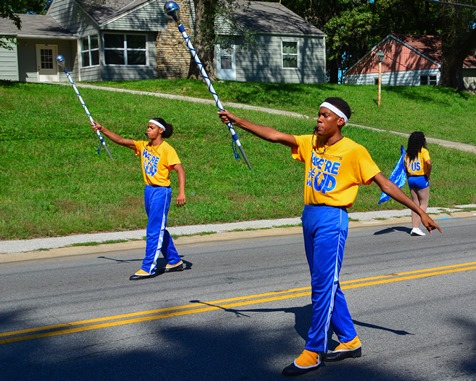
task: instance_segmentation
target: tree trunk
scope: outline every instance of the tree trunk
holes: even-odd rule
[[[464,58],[464,56],[462,60],[459,54],[454,50],[454,46],[450,46],[444,43],[442,49],[442,59],[441,74],[440,85],[447,87],[454,88],[460,91],[464,89],[464,85],[462,75],[462,69]]]
[[[213,66],[215,33],[214,28],[215,11],[217,4],[217,0],[196,0],[195,2],[195,34],[194,32],[195,39],[192,43],[205,70],[211,80],[215,79]],[[197,79],[201,78],[200,70],[193,59],[191,59],[188,77]]]
[[[476,30],[470,29],[469,24],[470,20],[473,20],[472,11],[456,6],[442,8],[442,17],[444,28],[442,34],[442,57],[441,78],[440,85],[454,88],[460,91],[464,90],[463,68],[463,64],[466,57],[473,52],[476,47]],[[451,3],[455,4],[452,0]]]
[[[335,60],[328,60],[327,65],[327,71],[328,75],[329,83],[332,83],[337,84],[339,81],[339,63],[337,59],[333,59]]]

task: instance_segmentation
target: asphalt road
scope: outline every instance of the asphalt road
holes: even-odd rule
[[[0,265],[0,380],[119,380],[175,380],[282,380],[281,372],[302,350],[310,319],[309,277],[301,237],[293,228],[289,233],[257,238],[244,232],[226,240],[202,239],[198,242],[189,241],[178,246],[188,269],[182,273],[164,274],[153,279],[131,282],[128,277],[139,268],[143,252],[142,248],[124,249],[119,244],[116,251],[6,263]],[[438,220],[445,232],[422,237],[410,237],[406,225],[371,225],[350,231],[341,279],[363,348],[363,357],[324,365],[320,369],[298,378],[304,380],[386,380],[405,381],[476,380],[476,217]]]

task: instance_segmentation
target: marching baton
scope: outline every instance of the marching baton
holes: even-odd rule
[[[220,111],[224,111],[224,109],[217,94],[214,89],[212,83],[207,74],[202,63],[199,58],[196,51],[191,42],[190,38],[186,32],[184,27],[180,20],[178,13],[180,9],[179,5],[173,1],[169,1],[165,3],[164,12],[176,22],[178,29],[181,33],[192,56],[199,69],[201,75],[207,84],[209,92],[211,93],[214,98],[217,107]],[[236,160],[240,158],[239,154],[236,152],[235,145],[239,148],[240,152],[248,167],[252,169],[247,157],[231,122],[226,124],[232,137],[232,146]]]
[[[58,65],[62,68],[73,88],[75,93],[81,104],[92,125],[96,125],[91,115],[74,82],[69,72],[65,67],[64,57],[62,55],[58,55],[57,58]],[[100,132],[96,129],[96,133],[100,141],[98,148],[97,153],[100,154],[101,144],[105,149],[110,158],[113,159],[113,158],[109,150],[103,137]]]

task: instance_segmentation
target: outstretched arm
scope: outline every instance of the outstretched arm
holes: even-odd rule
[[[273,128],[256,124],[247,120],[240,118],[236,116],[232,113],[225,110],[221,111],[221,109],[218,113],[222,122],[226,124],[230,122],[234,125],[247,131],[263,139],[275,143],[279,143],[291,147],[297,147],[297,143],[295,138],[293,135],[281,132]]]
[[[435,228],[442,233],[442,229],[420,208],[416,204],[397,186],[391,181],[386,178],[382,173],[378,173],[373,179],[377,184],[383,192],[387,194],[400,203],[406,206],[419,215],[423,224],[427,229],[431,233]]]
[[[131,149],[135,149],[135,146],[133,140],[124,138],[121,136],[109,130],[96,121],[93,122],[95,123],[90,125],[94,131],[99,131],[109,139],[115,143],[129,148]]]

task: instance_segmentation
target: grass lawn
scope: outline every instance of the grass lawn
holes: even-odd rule
[[[87,118],[71,87],[42,84],[4,83],[0,84],[0,239],[18,239],[106,231],[141,229],[145,227],[146,217],[143,207],[143,182],[138,159],[129,149],[106,142],[115,160],[110,160],[106,153],[97,154],[98,139],[89,126]],[[118,93],[80,87],[81,94],[94,118],[115,132],[132,139],[144,139],[147,120],[159,115],[175,126],[174,135],[168,140],[176,149],[187,172],[187,204],[184,208],[170,207],[169,226],[187,225],[300,216],[302,208],[303,165],[291,159],[289,148],[265,142],[241,130],[236,130],[253,169],[249,170],[243,160],[234,160],[230,134],[217,117],[215,106],[125,93]],[[381,108],[376,107],[376,86],[242,84],[232,83],[216,83],[215,87],[226,108],[226,102],[238,102],[299,112],[314,117],[318,105],[325,97],[337,95],[346,98],[355,112],[350,122],[388,130],[407,132],[421,130],[430,137],[476,144],[476,132],[470,128],[468,121],[476,120],[476,97],[468,94],[459,95],[447,89],[431,87],[407,88],[384,88]],[[430,205],[444,207],[460,204],[476,203],[475,155],[430,144],[429,149],[434,164]],[[398,159],[401,145],[406,146],[406,138],[347,126],[343,130],[345,135],[366,146],[384,174],[388,176]],[[99,83],[146,91],[159,91],[208,98],[212,98],[202,81],[169,81],[156,80],[122,83]],[[315,120],[282,116],[240,109],[234,111],[239,115],[293,134],[312,133]],[[352,211],[404,208],[392,200],[377,207],[380,191],[376,185],[362,186]],[[176,193],[176,177],[173,172],[174,197]]]

